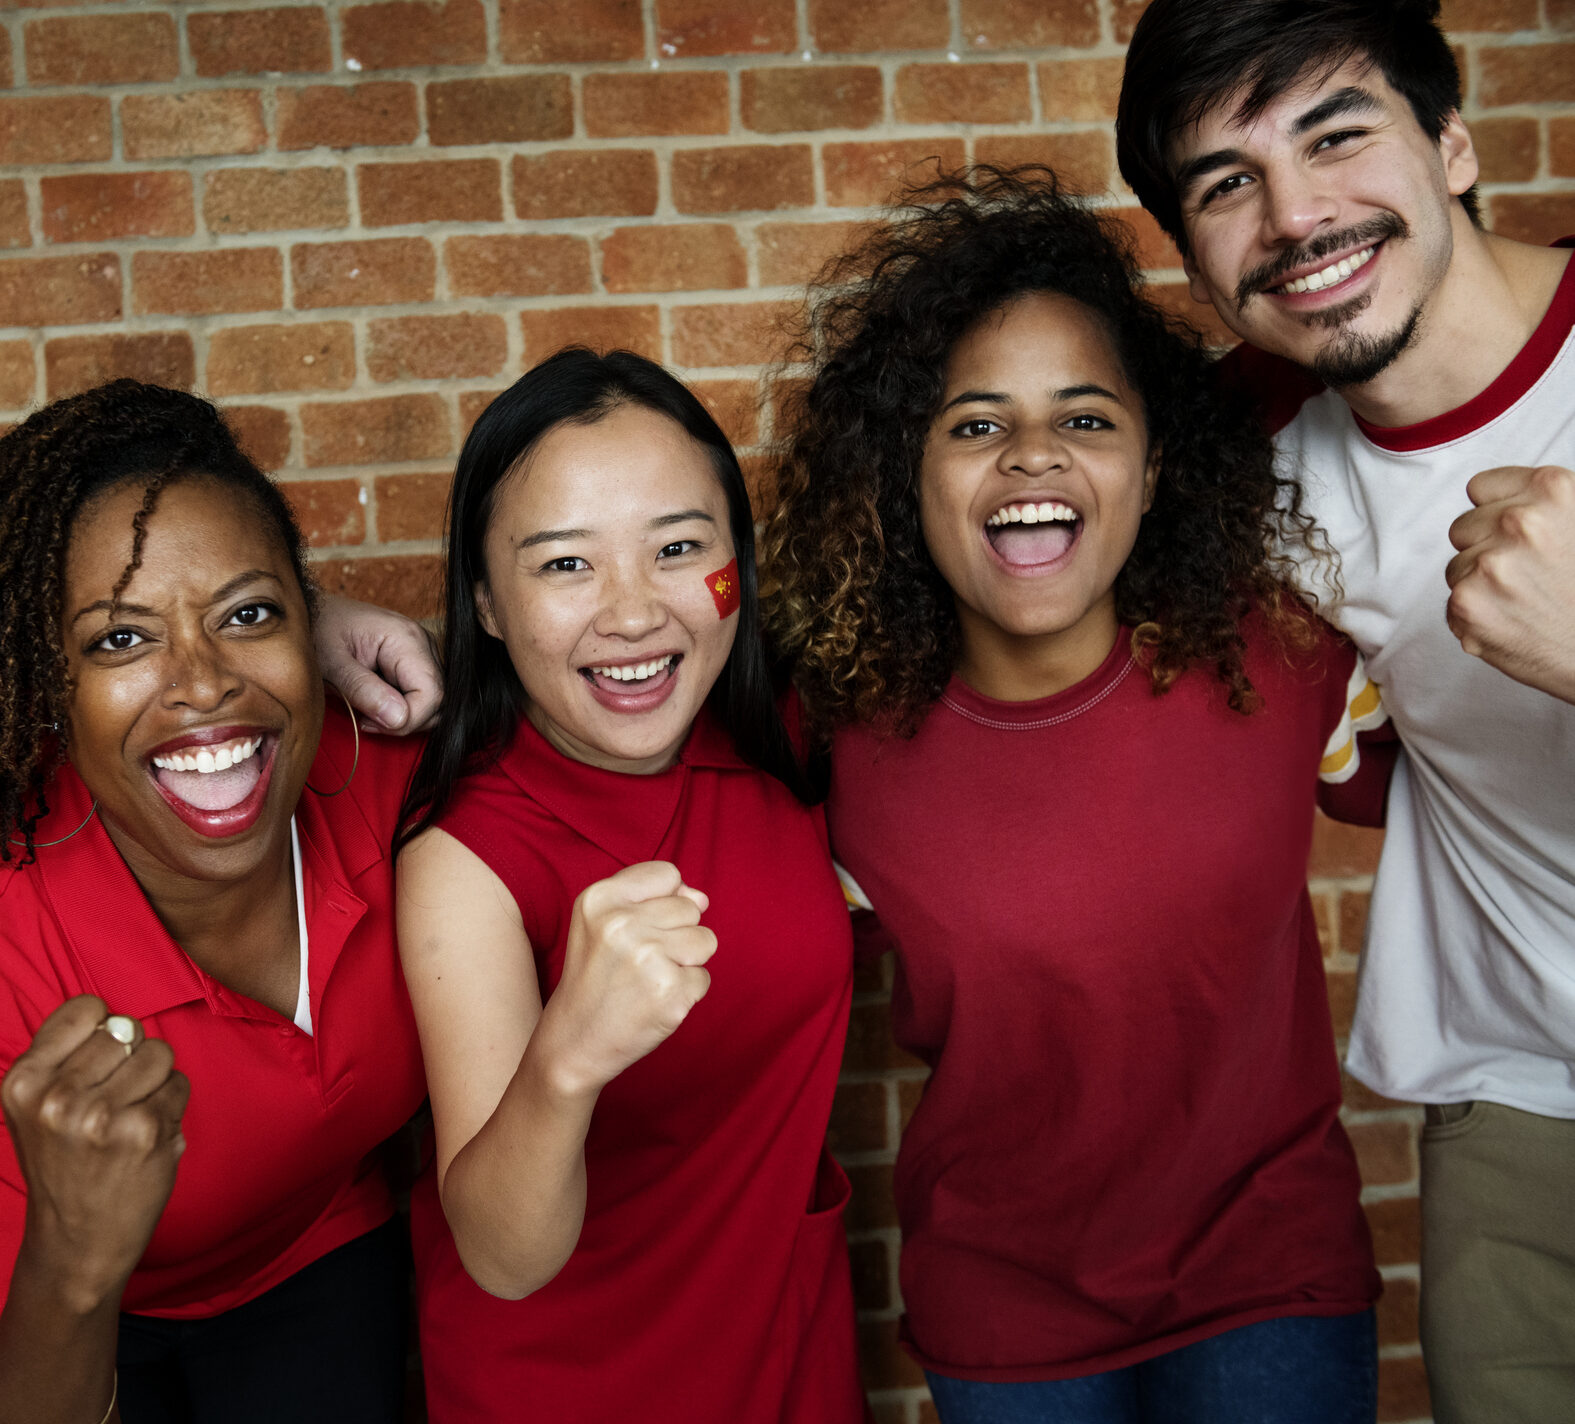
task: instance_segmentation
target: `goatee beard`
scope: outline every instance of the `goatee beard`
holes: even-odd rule
[[[1367,384],[1389,367],[1413,342],[1421,324],[1422,309],[1419,303],[1400,328],[1388,334],[1370,335],[1347,330],[1336,336],[1321,349],[1311,364],[1311,370],[1326,386],[1336,389]]]

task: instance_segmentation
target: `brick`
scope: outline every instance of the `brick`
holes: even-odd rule
[[[352,6],[341,13],[342,50],[346,60],[355,59],[364,70],[479,64],[486,60],[486,19],[481,0],[441,0],[441,4],[421,0],[391,0],[387,3]]]
[[[444,245],[444,259],[450,293],[459,296],[534,296],[578,293],[592,290],[590,248],[585,238],[569,234],[494,234],[452,237]]]
[[[526,64],[599,62],[641,58],[645,53],[644,29],[639,0],[501,0],[499,11],[500,54],[505,62]]]
[[[868,231],[865,224],[848,221],[793,223],[763,223],[755,229],[755,238],[759,280],[762,286],[800,286],[810,281],[832,260],[854,247]]]
[[[1425,1368],[1420,1354],[1380,1360],[1379,1367],[1377,1419],[1384,1421],[1403,1421],[1424,1420],[1431,1417],[1432,1411]]]
[[[1489,199],[1489,228],[1497,234],[1528,243],[1542,245],[1575,231],[1575,192],[1566,191],[1561,193],[1527,194],[1496,194]]]
[[[1413,1181],[1417,1176],[1416,1131],[1413,1122],[1403,1119],[1384,1119],[1347,1125],[1347,1131],[1355,1150],[1363,1182],[1367,1185],[1388,1185]]]
[[[364,490],[358,481],[350,479],[281,481],[278,488],[284,495],[309,546],[316,547],[362,544],[366,533]]]
[[[910,123],[1000,123],[1024,121],[1031,117],[1028,68],[1024,63],[909,64],[898,69],[895,91],[895,110],[898,121]]]
[[[1385,1280],[1383,1294],[1376,1306],[1379,1346],[1414,1344],[1419,1340],[1418,1317],[1419,1293],[1417,1280],[1402,1277]]]
[[[404,82],[382,81],[349,86],[316,85],[277,92],[277,143],[281,152],[323,146],[334,148],[405,145],[416,139],[420,129],[415,86]]]
[[[1100,42],[1099,16],[1095,0],[961,0],[960,25],[965,45],[972,49],[1006,49],[1091,46]]]
[[[895,1144],[888,1143],[886,1123],[887,1115],[887,1091],[884,1082],[867,1082],[842,1083],[837,1088],[827,1132],[827,1147],[835,1153],[882,1151]]]
[[[178,40],[174,18],[165,13],[124,13],[86,17],[59,17],[29,21],[23,28],[27,76],[32,85],[101,85],[147,83],[174,79],[179,73]]]
[[[850,1165],[845,1168],[853,1190],[845,1215],[846,1229],[851,1232],[875,1230],[897,1226],[892,1183],[892,1167],[888,1164]]]
[[[1180,253],[1171,237],[1161,229],[1155,219],[1143,208],[1132,204],[1107,212],[1107,216],[1114,218],[1123,224],[1135,239],[1135,253],[1139,266],[1148,271],[1179,270],[1183,267]]]
[[[601,242],[602,280],[608,292],[634,292],[696,290],[743,287],[747,281],[745,256],[736,231],[726,224],[688,224],[617,228]]]
[[[0,97],[0,165],[13,166],[107,160],[112,156],[112,113],[109,99],[92,95]]]
[[[1477,53],[1481,88],[1475,98],[1483,107],[1551,102],[1575,103],[1575,43],[1554,43],[1497,47],[1483,46]]]
[[[1150,285],[1146,290],[1147,297],[1168,314],[1180,320],[1199,334],[1207,345],[1219,350],[1229,349],[1238,343],[1239,339],[1221,319],[1211,304],[1194,302],[1186,283],[1178,281]]]
[[[858,1325],[860,1374],[861,1379],[871,1390],[918,1387],[924,1384],[924,1373],[900,1343],[898,1336],[899,1322],[894,1319],[860,1321]]]
[[[864,129],[879,122],[883,112],[883,78],[876,66],[837,65],[748,69],[741,76],[741,113],[744,126],[757,132],[771,133],[838,128]]]
[[[1140,16],[1147,7],[1149,0],[1111,0],[1113,28],[1117,42],[1124,46],[1130,42],[1133,31]]]
[[[112,253],[0,260],[0,326],[43,326],[116,320],[121,316],[121,271],[118,258]]]
[[[734,447],[746,447],[756,443],[759,433],[759,396],[756,381],[737,379],[691,382],[691,388],[704,404]]]
[[[1557,31],[1575,31],[1575,0],[1544,0],[1547,21],[1550,27]]]
[[[1538,29],[1540,22],[1537,0],[1444,0],[1440,17],[1441,27],[1450,34],[1483,31],[1504,32]]]
[[[727,147],[679,150],[671,156],[671,176],[674,207],[682,213],[710,213],[812,206],[814,202],[813,151],[808,144],[779,146],[735,144]]]
[[[854,1298],[857,1309],[876,1311],[889,1309],[893,1305],[892,1274],[889,1249],[885,1242],[877,1239],[850,1243],[849,1254]]]
[[[265,471],[272,473],[288,463],[291,449],[291,429],[288,415],[282,410],[264,406],[226,406],[223,410],[224,417],[234,433],[243,452]]]
[[[1363,944],[1371,893],[1363,891],[1346,891],[1340,895],[1339,910],[1339,944],[1341,951],[1349,955],[1359,954]]]
[[[1309,875],[1315,877],[1329,877],[1371,874],[1375,870],[1383,836],[1382,830],[1347,825],[1331,820],[1320,813],[1316,817],[1311,855],[1309,861]]]
[[[349,220],[346,172],[339,168],[315,167],[283,169],[247,168],[221,169],[203,175],[202,216],[209,231],[216,234],[341,227]]]
[[[1539,126],[1537,120],[1529,118],[1494,117],[1474,120],[1470,126],[1473,143],[1481,168],[1481,180],[1487,182],[1510,182],[1527,181],[1536,178],[1539,164]]]
[[[31,343],[24,340],[0,341],[0,408],[15,409],[29,406],[34,398],[36,382],[34,360]]]
[[[31,245],[31,234],[25,185],[20,179],[0,179],[0,247],[25,247]]]
[[[1114,119],[1124,66],[1124,58],[1097,58],[1082,60],[1052,60],[1039,62],[1037,69],[1041,116],[1048,121],[1063,120],[1086,121]]]
[[[1338,936],[1336,912],[1333,907],[1338,898],[1338,892],[1330,893],[1311,893],[1310,898],[1314,914],[1315,925],[1320,944],[1322,957],[1326,961],[1338,951]]]
[[[843,1072],[872,1071],[919,1066],[918,1060],[896,1045],[892,1035],[889,1002],[879,1001],[855,1005],[851,1013],[848,1036],[843,1061]]]
[[[927,1084],[924,1079],[903,1079],[898,1082],[899,1113],[900,1127],[905,1130],[922,1098]]]
[[[139,314],[202,314],[274,310],[283,304],[283,259],[278,249],[271,248],[228,248],[189,252],[143,250],[132,253],[132,311]]]
[[[516,155],[512,160],[511,185],[516,216],[529,220],[594,216],[650,215],[655,212],[658,195],[657,155],[651,150],[607,149],[603,150],[563,150],[537,155]]]
[[[1357,996],[1357,977],[1354,972],[1343,970],[1328,970],[1326,974],[1326,985],[1334,1035],[1336,1039],[1344,1039],[1349,1036]]]
[[[440,610],[444,562],[438,555],[400,555],[388,557],[324,561],[316,563],[313,570],[320,587],[326,592],[380,605],[416,618],[436,616]]]
[[[757,521],[763,520],[776,503],[777,483],[776,457],[762,454],[740,454],[738,458],[752,510]]]
[[[465,391],[459,395],[457,403],[461,438],[466,436],[483,411],[503,392],[499,390]]]
[[[1114,147],[1108,130],[1081,132],[981,135],[974,139],[974,159],[1004,168],[1026,164],[1042,164],[1051,168],[1069,188],[1088,193],[1099,193],[1111,187],[1115,174]]]
[[[809,0],[808,18],[814,49],[829,53],[945,48],[950,36],[950,23],[946,0],[865,0],[853,5],[845,0]]]
[[[120,377],[129,377],[143,382],[185,389],[195,385],[195,365],[192,339],[186,332],[143,332],[63,337],[46,341],[44,348],[46,399],[54,400]]]
[[[430,243],[418,238],[390,238],[317,244],[302,244],[291,247],[290,260],[295,306],[300,309],[431,301],[435,290],[436,258]]]
[[[1364,1207],[1372,1235],[1377,1263],[1381,1266],[1416,1263],[1419,1259],[1421,1246],[1420,1202],[1416,1195],[1373,1201]]]
[[[182,93],[128,95],[121,103],[122,139],[126,159],[147,159],[247,153],[258,152],[268,142],[259,90],[203,90]]]
[[[316,322],[292,324],[264,324],[225,328],[212,333],[205,375],[208,389],[217,396],[348,389],[356,375],[354,331],[348,322]]]
[[[794,0],[753,0],[747,5],[738,5],[735,0],[655,0],[658,53],[670,57],[774,52],[783,53],[796,49],[797,25]]]
[[[377,319],[369,322],[367,332],[367,368],[373,379],[382,382],[415,379],[475,378],[494,375],[502,371],[509,355],[506,323],[501,315],[457,313]]]
[[[855,959],[853,988],[855,993],[889,992],[893,975],[893,957],[890,951],[873,957],[860,957]],[[777,397],[777,392],[781,386],[788,383],[779,381],[773,387],[772,394],[773,402]]]
[[[437,472],[377,477],[374,483],[377,515],[377,531],[380,542],[442,538],[452,477],[452,471]]]
[[[902,187],[934,180],[940,172],[954,170],[962,165],[965,151],[962,139],[918,139],[875,142],[826,144],[821,152],[827,205],[834,207],[883,205]]]
[[[9,31],[0,30],[0,87],[10,87],[13,81],[12,48]]]
[[[500,162],[495,158],[406,163],[366,163],[357,168],[357,181],[362,224],[369,227],[432,222],[500,221],[503,215]]]
[[[673,360],[680,365],[690,367],[740,366],[770,364],[779,358],[787,342],[787,332],[798,308],[793,302],[755,302],[676,307],[672,313]]]
[[[432,459],[452,452],[448,404],[437,394],[408,394],[328,404],[304,404],[301,409],[305,464],[314,467]]]
[[[328,72],[333,66],[327,13],[318,6],[291,6],[247,11],[196,13],[187,17],[187,39],[197,76],[220,77],[237,74]]]
[[[1575,117],[1561,116],[1549,119],[1549,158],[1550,172],[1555,175],[1565,177],[1575,176]]]
[[[195,225],[191,174],[183,171],[83,174],[39,179],[44,235],[51,242],[100,242],[114,238],[183,236],[193,233]]]
[[[567,138],[573,134],[572,89],[566,74],[536,74],[507,77],[458,80],[428,84],[426,92],[428,138],[433,145],[446,145],[525,142]]]
[[[692,72],[589,74],[583,80],[582,99],[586,131],[592,137],[675,134],[724,134],[729,128],[728,78],[724,72]]]
[[[1388,1098],[1376,1092],[1348,1073],[1342,1072],[1342,1102],[1344,1107],[1353,1112],[1367,1112],[1388,1111],[1409,1107],[1413,1105]]]
[[[521,312],[521,322],[526,363],[533,365],[566,345],[582,345],[601,352],[617,349],[631,350],[657,361],[662,359],[661,314],[656,306],[634,305],[630,306],[574,307]]]

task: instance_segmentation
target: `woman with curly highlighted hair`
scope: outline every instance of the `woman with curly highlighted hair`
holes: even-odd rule
[[[832,748],[830,828],[865,943],[895,946],[894,1032],[932,1071],[901,1147],[896,1176],[907,1344],[926,1370],[943,1420],[1331,1424],[1373,1419],[1376,1363],[1371,1305],[1379,1290],[1352,1151],[1338,1120],[1340,1092],[1316,926],[1304,880],[1315,806],[1379,821],[1393,743],[1358,746],[1384,718],[1354,650],[1325,630],[1292,592],[1284,550],[1317,540],[1249,413],[1222,401],[1199,343],[1144,297],[1127,238],[1038,171],[975,169],[921,192],[812,292],[803,352],[811,373],[791,423],[763,553],[771,632],[795,661],[808,719]]]

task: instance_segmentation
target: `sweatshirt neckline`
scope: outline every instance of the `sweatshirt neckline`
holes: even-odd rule
[[[978,725],[1001,730],[1036,730],[1068,721],[1087,713],[1111,695],[1137,667],[1131,649],[1131,629],[1121,628],[1111,650],[1100,667],[1083,680],[1051,696],[1025,701],[1007,701],[989,697],[970,686],[959,676],[954,675],[940,699],[943,707]]]

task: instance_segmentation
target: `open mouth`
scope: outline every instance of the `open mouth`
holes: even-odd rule
[[[1308,274],[1268,289],[1276,294],[1293,295],[1319,291],[1336,286],[1350,278],[1355,272],[1366,265],[1376,253],[1379,244],[1373,244],[1338,260],[1315,272]]]
[[[1059,501],[1020,501],[1001,506],[985,523],[984,532],[987,540],[1001,562],[1013,570],[1035,570],[1062,560],[1071,552],[1081,534],[1083,520],[1074,508]]]
[[[249,729],[218,740],[194,740],[163,744],[149,759],[149,774],[162,797],[180,819],[203,835],[218,837],[236,834],[254,823],[263,806],[278,744],[277,736]]]
[[[620,712],[641,712],[650,710],[664,701],[672,689],[683,658],[681,653],[670,652],[637,662],[600,664],[579,668],[598,703]]]

